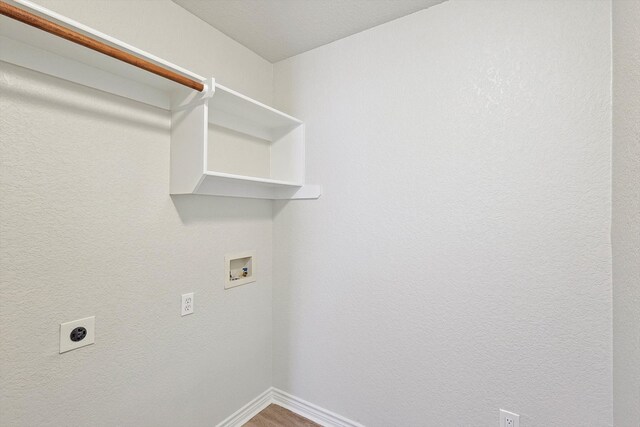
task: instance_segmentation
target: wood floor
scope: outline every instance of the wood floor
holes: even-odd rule
[[[275,404],[271,404],[247,422],[243,427],[320,427],[320,425]]]

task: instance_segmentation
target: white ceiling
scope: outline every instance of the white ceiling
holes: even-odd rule
[[[227,35],[271,62],[275,62],[395,19],[440,3],[446,0],[172,0],[176,3]]]

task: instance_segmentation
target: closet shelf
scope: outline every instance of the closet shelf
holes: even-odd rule
[[[90,87],[168,110],[171,108],[171,97],[174,92],[187,93],[191,90],[179,84],[116,59],[5,16],[0,15],[0,60]],[[192,72],[55,12],[49,10],[27,0],[2,0],[7,4],[17,7],[59,25],[178,74],[204,84],[207,79]]]
[[[275,180],[271,179],[237,175],[218,172],[206,172],[192,192],[194,194],[199,194],[235,197],[256,198],[277,200],[300,199],[315,199],[319,197],[320,193],[320,186],[304,185],[297,183]]]
[[[305,185],[305,153],[304,122],[215,82],[214,78],[205,78],[87,26],[26,0],[2,0],[7,4],[13,6],[87,37],[174,73],[187,78],[200,92],[107,55],[74,43],[58,36],[0,14],[0,60],[86,86],[171,111],[172,116],[171,137],[171,194],[194,194],[271,199],[314,199],[321,195],[321,186]]]
[[[304,122],[218,84],[212,78],[207,85],[212,89],[202,96],[188,99],[172,112],[171,160],[171,194],[198,194],[270,199],[317,199],[321,193],[321,186],[305,184],[305,145]]]
[[[209,171],[204,174],[208,177],[212,177],[228,179],[236,180],[249,181],[257,183],[275,188],[284,187],[302,187],[303,184],[293,182],[276,180],[272,179],[240,175],[218,172]]]
[[[297,119],[219,84],[215,83],[215,93],[209,103],[209,122],[215,124],[231,128],[237,131],[268,140],[277,139],[303,123]]]

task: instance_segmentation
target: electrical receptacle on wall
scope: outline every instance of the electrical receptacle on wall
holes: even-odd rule
[[[194,312],[194,293],[189,293],[187,294],[183,294],[182,296],[181,311],[181,316],[183,316],[191,314]]]
[[[519,427],[519,415],[502,409],[500,409],[500,427]]]
[[[59,354],[72,350],[92,344],[95,342],[95,316],[84,318],[60,324],[60,339]]]

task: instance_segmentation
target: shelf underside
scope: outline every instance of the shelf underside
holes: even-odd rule
[[[271,179],[237,175],[208,171],[202,178],[192,193],[221,196],[252,198],[267,199],[317,199],[321,193],[321,187],[313,185],[304,185],[296,183]]]
[[[166,109],[170,108],[170,97],[173,92],[184,90],[181,85],[136,67],[4,16],[0,16],[0,60],[48,74],[60,78]],[[9,1],[9,3],[83,34],[197,81],[206,82],[204,78],[102,33],[36,5],[26,1]]]
[[[214,93],[209,102],[209,122],[218,125],[225,127],[259,138],[269,141],[273,141],[278,139],[303,123],[299,120],[275,109],[216,83]]]

